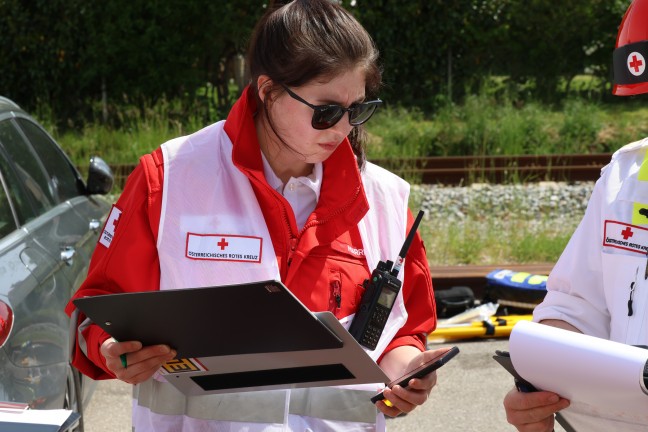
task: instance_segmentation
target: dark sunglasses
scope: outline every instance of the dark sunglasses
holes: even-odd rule
[[[350,107],[346,108],[342,106],[333,104],[325,105],[314,105],[308,102],[293,92],[287,86],[282,86],[291,97],[313,109],[313,114],[311,124],[314,129],[321,130],[327,129],[332,127],[339,122],[347,111],[349,114],[349,123],[353,126],[358,126],[368,121],[382,102],[380,99],[361,103],[353,103]]]

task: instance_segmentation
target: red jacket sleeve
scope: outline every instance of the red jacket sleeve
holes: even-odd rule
[[[161,152],[158,150],[152,154],[142,157],[140,163],[129,177],[124,190],[115,205],[121,212],[114,231],[114,235],[108,247],[98,242],[92,257],[88,276],[73,298],[116,293],[158,290],[160,277],[159,262],[156,245],[161,205],[161,188],[163,174]],[[115,377],[106,369],[104,357],[100,353],[101,344],[110,336],[94,323],[83,327],[86,317],[79,313],[77,324],[84,330],[77,331],[73,356],[73,365],[86,375],[94,379],[106,379]],[[66,313],[71,316],[75,310],[74,304],[70,301],[66,308]]]
[[[404,271],[403,297],[408,316],[407,321],[387,347],[385,353],[399,346],[410,345],[425,351],[427,335],[436,328],[436,308],[430,272],[424,243],[418,232],[412,242],[405,260]],[[408,230],[413,224],[413,215],[408,211]]]

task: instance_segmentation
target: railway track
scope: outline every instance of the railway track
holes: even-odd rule
[[[492,156],[464,156],[378,159],[373,162],[411,181],[426,184],[465,185],[477,182],[500,183],[548,181],[596,181],[599,177],[601,168],[607,164],[611,157],[611,153],[594,154],[548,155]]]
[[[593,154],[545,155],[495,156],[464,156],[373,159],[371,161],[397,174],[413,183],[453,185],[466,185],[477,182],[500,183],[549,181],[594,181],[599,178],[600,170],[610,159],[611,153]],[[116,187],[122,191],[127,177],[134,168],[134,164],[123,164],[119,165],[111,165],[115,176]]]

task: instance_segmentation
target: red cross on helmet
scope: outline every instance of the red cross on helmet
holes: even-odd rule
[[[648,93],[648,0],[634,0],[627,9],[619,28],[615,49],[613,53],[614,84],[612,91],[614,95],[627,96]]]

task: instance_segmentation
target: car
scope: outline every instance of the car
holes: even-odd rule
[[[25,404],[34,409],[70,409],[82,415],[77,430],[83,430],[82,413],[95,387],[94,381],[82,375],[71,365],[70,320],[64,311],[65,305],[87,275],[91,255],[112,203],[109,194],[114,180],[110,167],[99,157],[91,158],[86,182],[61,148],[39,123],[11,100],[0,96],[0,401]]]

